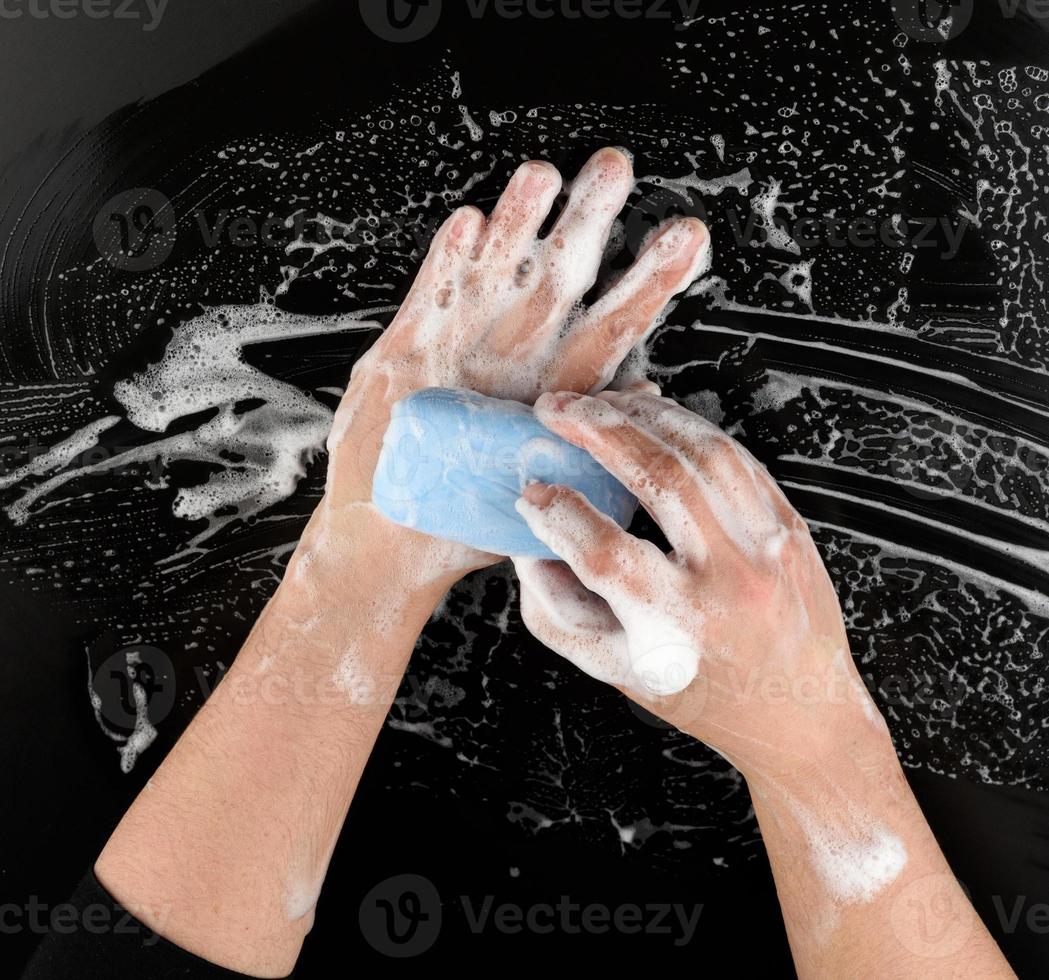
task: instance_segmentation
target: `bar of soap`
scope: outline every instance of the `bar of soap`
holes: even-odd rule
[[[557,558],[532,532],[513,505],[530,482],[568,485],[582,492],[595,507],[626,528],[638,504],[633,495],[583,450],[558,437],[539,422],[530,407],[517,402],[495,399],[461,389],[431,388],[418,391],[394,403],[373,480],[372,499],[379,510],[394,523],[500,555]]]

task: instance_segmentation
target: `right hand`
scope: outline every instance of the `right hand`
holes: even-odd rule
[[[567,392],[542,396],[536,403],[537,418],[552,431],[585,450],[632,491],[662,529],[673,550],[669,555],[624,531],[571,488],[532,484],[517,505],[535,535],[564,561],[517,559],[524,623],[540,640],[597,678],[614,684],[645,708],[717,749],[742,770],[781,771],[816,762],[858,728],[884,734],[885,728],[853,664],[835,591],[805,524],[761,464],[736,441],[705,420],[668,400],[644,391],[606,392],[594,398]]]

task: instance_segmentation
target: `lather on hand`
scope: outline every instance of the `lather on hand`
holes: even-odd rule
[[[645,708],[721,752],[746,778],[773,871],[798,974],[803,977],[1012,977],[1012,972],[958,884],[906,783],[887,730],[853,664],[836,594],[806,526],[760,463],[717,427],[653,392],[636,390],[589,397],[573,393],[545,394],[536,403],[536,415],[550,430],[590,453],[633,492],[661,528],[673,550],[668,554],[623,530],[570,488],[531,484],[517,504],[533,532],[565,561],[518,559],[524,622],[541,640],[597,678],[616,684]]]
[[[392,403],[415,390],[434,386],[461,387],[529,403],[548,389],[598,390],[609,382],[632,347],[649,331],[673,295],[686,287],[709,261],[706,227],[694,219],[671,219],[648,239],[632,267],[587,309],[580,302],[595,281],[613,223],[634,186],[631,163],[622,152],[607,148],[595,154],[572,183],[564,208],[548,236],[538,234],[561,189],[561,176],[548,162],[526,162],[516,172],[488,220],[471,206],[455,211],[438,232],[408,297],[377,342],[355,365],[329,439],[328,485],[275,592],[229,671],[120,822],[95,865],[96,876],[109,893],[166,939],[214,963],[257,976],[282,977],[292,968],[310,926],[326,870],[351,800],[422,628],[448,588],[468,571],[500,560],[496,556],[394,525],[371,504],[373,472]]]

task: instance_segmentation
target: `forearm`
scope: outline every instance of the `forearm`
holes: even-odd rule
[[[767,848],[798,973],[801,978],[850,976],[999,978],[1014,975],[953,875],[909,788],[885,728],[859,716],[851,732],[828,756],[797,774],[750,772],[747,776],[763,838]]]
[[[291,970],[313,918],[313,908],[342,823],[418,635],[448,583],[398,589],[403,573],[395,553],[383,548],[370,527],[357,522],[334,538],[320,517],[314,517],[283,579],[228,673],[120,823],[95,865],[100,881],[160,934],[198,955],[231,968],[264,976],[282,976]]]

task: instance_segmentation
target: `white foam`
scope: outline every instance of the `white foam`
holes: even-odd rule
[[[848,904],[870,902],[886,887],[897,879],[907,864],[908,857],[905,845],[897,835],[876,824],[864,823],[857,831],[821,824],[809,815],[798,814],[812,854],[815,869],[831,896],[837,901]]]
[[[336,667],[333,677],[333,682],[336,688],[346,694],[351,703],[360,706],[364,706],[374,703],[376,696],[376,685],[373,677],[362,661],[360,649],[352,647],[343,653]]]
[[[202,484],[181,490],[174,501],[174,514],[188,520],[206,520],[209,526],[189,542],[192,548],[234,519],[252,516],[292,495],[310,460],[322,449],[332,421],[331,409],[299,388],[270,377],[242,360],[243,349],[253,343],[373,328],[361,315],[320,317],[288,314],[265,302],[254,305],[217,307],[179,327],[160,360],[141,373],[115,384],[114,395],[125,409],[127,419],[147,432],[162,434],[177,420],[211,409],[216,414],[193,430],[162,438],[116,454],[99,462],[67,469],[27,490],[6,511],[17,524],[26,521],[34,504],[72,480],[159,459],[165,466],[176,460],[193,460],[221,467]],[[34,472],[55,468],[97,440],[97,434],[114,424],[115,416],[91,423],[50,450]],[[250,400],[262,401],[260,406],[238,411],[237,404]]]
[[[569,577],[553,575],[543,563],[516,563],[522,583],[522,606],[526,625],[543,640],[592,675],[656,697],[679,693],[696,680],[703,658],[732,656],[732,650],[709,649],[710,625],[725,618],[715,590],[693,587],[689,576],[702,567],[704,576],[718,576],[717,562],[749,564],[795,611],[780,624],[779,646],[787,655],[803,646],[812,628],[801,586],[787,566],[806,559],[814,569],[820,561],[805,526],[760,463],[712,423],[650,393],[605,392],[600,398],[540,399],[535,409],[540,420],[566,438],[578,430],[592,452],[636,493],[660,525],[675,552],[669,559],[651,544],[621,534],[610,522],[586,520],[568,498],[557,494],[542,508],[523,498],[516,505],[536,535],[570,565],[587,592],[580,593]],[[602,435],[620,432],[631,420],[639,428],[626,452]]]

